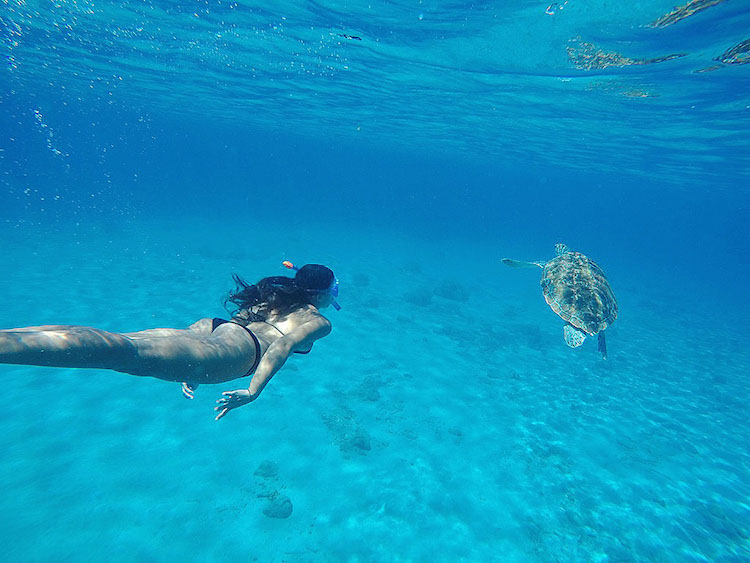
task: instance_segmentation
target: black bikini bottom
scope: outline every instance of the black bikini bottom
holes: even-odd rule
[[[251,337],[255,347],[255,359],[253,364],[248,372],[243,377],[252,375],[259,365],[261,358],[261,346],[255,334],[247,327],[233,321],[229,321],[219,318],[212,318],[212,332],[220,325],[228,323],[233,323],[243,328]]]

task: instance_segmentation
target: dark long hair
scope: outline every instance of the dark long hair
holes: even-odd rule
[[[283,276],[275,276],[263,278],[255,284],[249,284],[237,274],[232,275],[237,287],[224,299],[224,306],[232,315],[244,318],[249,322],[266,320],[269,313],[274,312],[282,315],[287,314],[307,304],[311,304],[314,297],[322,291],[326,291],[333,285],[335,277],[332,271],[325,266],[317,264],[308,264],[298,270],[294,278]],[[236,307],[230,309],[230,303]]]

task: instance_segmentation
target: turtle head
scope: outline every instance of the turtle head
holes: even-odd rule
[[[557,256],[564,254],[569,251],[569,249],[567,245],[563,243],[557,243],[555,246],[555,251]]]

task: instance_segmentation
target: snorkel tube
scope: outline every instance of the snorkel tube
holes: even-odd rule
[[[334,276],[334,280],[330,288],[323,290],[308,289],[307,291],[311,291],[316,292],[320,294],[330,294],[332,298],[332,303],[331,303],[335,310],[340,311],[341,307],[337,302],[335,298],[338,296],[339,290],[339,282],[338,278]],[[293,270],[297,272],[301,269],[296,266],[290,261],[282,261],[282,264],[285,268]]]

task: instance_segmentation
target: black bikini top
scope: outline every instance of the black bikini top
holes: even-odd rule
[[[254,322],[262,322],[272,327],[283,336],[285,336],[285,333],[284,333],[274,325],[265,320],[259,320]],[[312,350],[312,346],[311,349],[306,351],[295,351],[292,353],[299,354],[308,354]]]
[[[268,325],[278,332],[281,336],[287,335],[281,331],[278,327],[273,324],[269,322],[259,315],[248,310],[247,311],[248,318],[246,319],[239,317],[234,317],[232,322],[236,322],[245,328],[249,331],[249,330],[245,324],[241,324],[244,322],[248,324],[252,322],[260,322]],[[312,345],[310,350],[304,351],[295,351],[294,354],[309,354],[312,349]],[[241,322],[234,321],[235,318]]]

